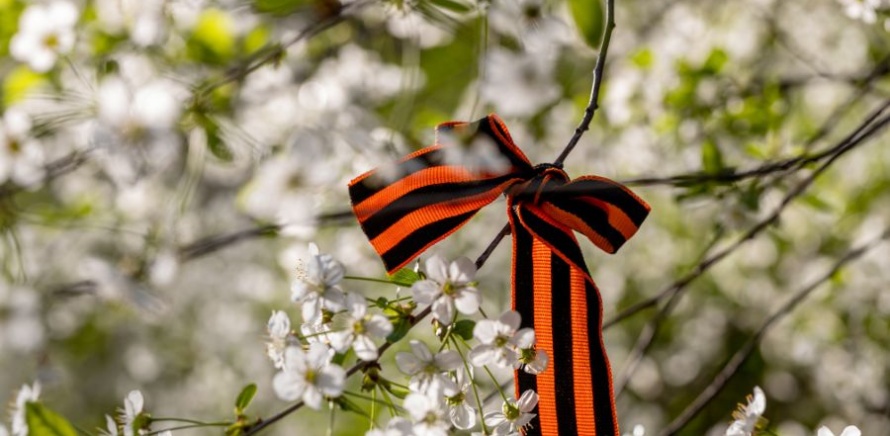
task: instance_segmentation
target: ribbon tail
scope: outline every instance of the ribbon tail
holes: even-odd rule
[[[620,436],[613,392],[611,371],[602,338],[602,310],[601,297],[588,272],[579,248],[571,230],[539,215],[523,205],[517,209],[510,207],[510,221],[513,228],[513,306],[522,316],[522,327],[534,327],[538,350],[543,350],[550,358],[549,367],[536,377],[517,370],[515,381],[518,394],[527,389],[535,389],[539,395],[538,415],[525,431],[526,435],[555,436],[559,435]]]

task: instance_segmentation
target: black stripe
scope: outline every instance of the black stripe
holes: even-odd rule
[[[649,212],[643,204],[638,200],[616,184],[606,182],[598,180],[580,179],[571,182],[565,186],[548,193],[548,198],[568,198],[582,196],[590,196],[616,206],[623,210],[638,228],[645,219]]]
[[[585,280],[587,308],[588,331],[591,333],[589,337],[589,357],[595,409],[595,421],[598,436],[620,436],[613,431],[615,427],[612,394],[609,385],[611,378],[606,350],[602,348],[600,337],[602,329],[601,308],[601,302],[599,292],[590,280]],[[585,267],[584,273],[590,276]]]
[[[477,211],[470,211],[470,212],[459,215],[434,222],[421,227],[404,238],[397,244],[389,250],[381,255],[383,261],[387,271],[391,271],[399,265],[401,265],[417,256],[422,249],[432,242],[442,237],[461,225],[474,215]]]
[[[370,216],[362,223],[362,227],[369,239],[374,239],[399,220],[410,213],[421,208],[439,203],[459,201],[463,197],[468,197],[481,194],[493,189],[514,176],[504,175],[496,178],[455,183],[446,183],[423,186],[401,196]]]
[[[500,124],[496,122],[489,116],[477,121],[478,125],[478,132],[486,135],[491,138],[493,142],[497,145],[501,154],[509,159],[513,168],[521,172],[531,171],[534,168],[522,157],[517,155],[513,148],[504,143],[499,139],[498,135],[506,139],[510,137],[509,133],[501,129]]]
[[[515,300],[515,309],[521,316],[521,328],[534,328],[534,306],[533,302],[534,294],[533,284],[534,271],[532,257],[532,237],[519,221],[511,207],[509,210],[513,241],[513,293]],[[517,372],[516,378],[519,394],[530,389],[537,392],[536,376],[521,370]],[[531,421],[525,434],[527,436],[537,436],[541,434],[540,418],[536,415]]]
[[[578,267],[586,271],[587,270],[585,262],[579,246],[570,235],[539,218],[533,213],[520,206],[520,214],[524,223],[529,226],[529,230],[554,247],[567,258],[569,263],[573,263]]]
[[[389,185],[396,181],[426,168],[443,165],[445,154],[440,150],[433,150],[399,163],[393,168],[391,174],[388,169],[387,172],[395,177],[395,180],[390,180],[380,174],[380,169],[375,170],[374,173],[366,177],[361,181],[349,187],[349,194],[353,205],[357,205]]]
[[[606,211],[594,205],[584,202],[577,198],[572,199],[562,198],[556,198],[552,200],[548,198],[548,202],[552,205],[579,218],[589,227],[606,239],[612,247],[613,252],[618,250],[626,241],[624,235],[610,224]]]
[[[571,305],[571,273],[569,265],[554,253],[551,256],[551,296],[552,300],[551,312],[553,339],[553,355],[551,361],[553,368],[555,380],[555,390],[557,410],[558,430],[558,435],[577,435],[578,431],[573,399],[575,398],[573,363],[573,347]]]

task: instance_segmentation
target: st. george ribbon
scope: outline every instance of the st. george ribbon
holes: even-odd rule
[[[512,273],[512,306],[522,316],[522,327],[534,327],[538,348],[550,356],[550,366],[537,376],[516,370],[515,384],[517,395],[530,388],[539,394],[537,417],[525,429],[525,435],[620,435],[614,398],[611,371],[602,336],[602,303],[600,293],[590,276],[573,231],[582,233],[601,249],[612,254],[634,234],[650,211],[649,206],[623,185],[602,177],[584,176],[571,180],[561,168],[552,164],[533,165],[513,141],[502,120],[493,114],[475,122],[450,122],[438,125],[436,144],[413,152],[391,167],[374,169],[350,181],[349,192],[357,220],[391,275],[429,247],[448,236],[469,220],[479,209],[505,193],[513,244]]]

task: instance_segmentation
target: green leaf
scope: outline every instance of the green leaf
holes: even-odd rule
[[[652,51],[648,48],[642,48],[633,53],[630,57],[630,61],[638,68],[642,70],[650,70],[654,63],[654,56]]]
[[[705,140],[702,145],[702,160],[703,170],[707,173],[718,173],[724,169],[724,165],[721,152],[718,146],[712,140]]]
[[[473,331],[476,325],[475,321],[467,319],[464,319],[457,321],[453,327],[452,333],[456,334],[465,340],[471,340],[473,337]]]
[[[2,87],[3,99],[3,105],[8,107],[22,100],[32,91],[44,84],[48,83],[46,79],[43,75],[34,72],[25,66],[21,65],[12,70],[3,81]]]
[[[241,391],[237,397],[235,404],[236,410],[239,414],[248,407],[257,392],[257,388],[256,384],[252,383],[245,386]]]
[[[585,42],[591,47],[595,49],[599,47],[605,26],[604,18],[604,10],[602,0],[569,0],[569,7],[577,28]]]
[[[411,328],[411,324],[408,320],[403,318],[399,318],[394,324],[394,328],[392,333],[385,338],[389,342],[394,343],[402,338],[409,332]]]
[[[279,16],[286,16],[297,12],[305,6],[310,5],[311,1],[309,0],[254,0],[253,5],[256,10],[262,13],[268,13]]]
[[[415,271],[407,268],[403,268],[388,277],[393,282],[403,286],[411,286],[417,281],[421,279],[419,274]]]
[[[430,3],[440,8],[448,10],[459,13],[465,13],[469,12],[473,9],[471,5],[467,4],[466,2],[454,0],[429,0]]]
[[[203,11],[194,27],[189,43],[191,43],[192,54],[200,60],[211,62],[223,63],[229,60],[235,53],[235,23],[230,14],[225,11],[214,8],[210,8]]]
[[[25,404],[26,416],[26,421],[30,436],[77,436],[75,429],[66,419],[57,413],[51,410],[42,404],[34,402],[29,402]]]

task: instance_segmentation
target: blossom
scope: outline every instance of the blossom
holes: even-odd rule
[[[280,372],[276,374],[273,380],[273,388],[280,399],[287,401],[302,399],[306,405],[314,409],[321,409],[323,396],[336,397],[343,393],[345,381],[345,369],[330,363],[334,353],[327,345],[317,342],[309,345],[309,349],[305,352],[298,346],[289,346],[285,351],[284,366]]]
[[[369,361],[376,359],[379,354],[372,338],[384,338],[392,332],[393,326],[385,316],[378,314],[367,314],[367,303],[361,295],[354,293],[349,293],[346,298],[346,305],[349,312],[337,320],[346,327],[342,330],[335,331],[330,334],[331,346],[339,352],[344,352],[351,347],[355,350],[357,356],[362,360]]]
[[[638,424],[633,427],[631,434],[626,432],[624,436],[645,436],[645,427],[642,425]]]
[[[144,398],[142,394],[139,390],[133,390],[128,393],[124,400],[124,408],[121,414],[121,420],[123,424],[123,436],[134,436],[139,429],[133,427],[139,417],[142,413],[144,404]]]
[[[521,429],[529,423],[537,414],[532,413],[538,402],[538,396],[533,390],[526,390],[516,402],[510,400],[505,402],[502,407],[502,411],[488,413],[483,417],[486,425],[493,428],[493,434],[498,435],[518,435]]]
[[[75,40],[74,26],[78,18],[79,13],[74,4],[68,1],[57,1],[47,4],[38,4],[29,6],[20,17],[18,31],[13,37],[9,47],[10,53],[15,59],[27,63],[32,70],[39,72],[45,72],[51,69],[55,63],[58,55],[68,53],[73,47]]]
[[[421,435],[436,436],[440,435],[445,436],[448,434],[449,425],[445,419],[445,411],[446,411],[440,389],[434,389],[429,394],[417,393],[410,393],[405,399],[404,406],[414,422],[414,434]]]
[[[344,266],[328,254],[319,254],[317,245],[311,244],[310,249],[312,255],[308,261],[303,274],[294,281],[291,286],[292,300],[302,304],[302,313],[304,321],[311,324],[322,318],[322,309],[333,311],[342,310],[345,296],[339,285],[345,274]]]
[[[481,320],[477,322],[473,332],[474,337],[481,342],[469,352],[469,360],[476,366],[483,366],[491,363],[503,367],[518,367],[522,364],[520,360],[520,348],[530,349],[534,341],[534,331],[530,328],[518,329],[522,318],[517,311],[507,311],[500,316],[498,320]],[[537,352],[532,356],[530,351],[526,355],[526,367],[530,363],[533,367],[528,372],[543,368],[540,359]],[[546,366],[546,359],[542,364]]]
[[[428,279],[418,281],[413,284],[412,289],[414,300],[419,304],[427,305],[431,304],[433,317],[445,325],[450,324],[455,314],[455,308],[460,312],[467,315],[475,313],[480,305],[481,299],[473,281],[476,273],[476,266],[471,260],[465,257],[459,258],[449,264],[437,255],[427,259],[425,271]]]
[[[300,328],[303,337],[309,344],[317,342],[330,345],[330,334],[331,328],[329,323],[303,323]]]
[[[39,397],[41,387],[39,382],[35,382],[32,386],[24,385],[18,392],[12,412],[11,432],[12,436],[27,436],[29,431],[26,419],[26,407],[27,403],[36,402]]]
[[[16,107],[9,107],[0,119],[0,184],[9,179],[22,186],[32,185],[42,179],[44,175],[44,153],[39,142],[30,135],[31,119],[24,111]]]
[[[105,414],[106,424],[106,429],[100,429],[99,435],[110,436],[119,436],[119,431],[117,423],[112,416]]]
[[[462,362],[459,353],[453,350],[446,350],[433,355],[423,343],[416,340],[410,341],[411,353],[401,352],[396,354],[396,364],[401,371],[412,376],[408,388],[415,392],[428,392],[433,386],[442,387],[448,382],[443,372],[455,370],[461,366]]]
[[[876,22],[877,16],[877,11],[881,6],[882,0],[839,0],[839,2],[844,8],[845,12],[849,18],[856,20],[860,20],[868,24],[872,24]]]
[[[842,432],[839,436],[860,436],[861,432],[859,428],[855,426],[851,425],[844,428]],[[833,432],[826,426],[821,426],[818,430],[817,436],[835,436]]]
[[[289,317],[282,311],[273,311],[267,325],[267,330],[271,341],[267,343],[267,353],[269,357],[273,362],[275,368],[282,368],[284,363],[284,351],[287,346],[291,331],[291,325]]]
[[[517,361],[514,365],[515,369],[520,367],[527,373],[537,375],[545,370],[549,361],[549,357],[544,350],[538,350],[535,346],[535,334],[533,329],[529,328],[523,328],[515,335],[513,340],[517,348]]]
[[[448,415],[453,425],[459,429],[467,430],[473,427],[476,422],[476,416],[475,409],[477,406],[475,396],[469,393],[470,385],[470,380],[463,371],[457,371],[455,380],[450,383],[446,383],[443,387],[443,394],[445,398],[445,402],[448,407]]]
[[[407,419],[400,417],[395,417],[389,421],[385,429],[374,429],[365,433],[365,436],[414,436],[415,434],[414,425]]]
[[[759,386],[755,386],[753,396],[747,396],[748,404],[744,406],[740,405],[738,410],[733,413],[734,420],[726,431],[726,436],[751,436],[755,429],[761,425],[761,415],[764,413],[766,405],[766,399],[762,390]]]

